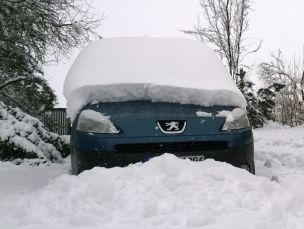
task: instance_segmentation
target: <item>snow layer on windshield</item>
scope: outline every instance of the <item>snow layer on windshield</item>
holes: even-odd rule
[[[194,104],[206,106],[221,105],[228,105],[246,108],[246,101],[221,62],[212,51],[199,42],[193,40],[173,38],[146,38],[122,38],[102,39],[86,47],[80,54],[71,68],[65,82],[64,89],[64,94],[67,99],[68,109],[68,115],[73,119],[83,106],[95,100],[102,102],[111,102],[141,100],[187,104]]]

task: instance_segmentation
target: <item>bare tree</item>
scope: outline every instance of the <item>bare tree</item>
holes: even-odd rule
[[[276,107],[275,112],[276,120],[284,124],[292,126],[296,126],[304,123],[304,107],[303,94],[301,86],[303,79],[304,66],[301,60],[294,58],[289,62],[285,61],[280,50],[274,54],[272,54],[270,62],[265,62],[261,63],[260,68],[260,78],[268,85],[275,83],[281,84],[286,86],[277,94],[276,103]]]
[[[193,32],[184,30],[185,33],[195,35],[203,42],[209,43],[213,45],[214,49],[227,66],[232,77],[238,84],[239,78],[237,74],[241,63],[246,55],[258,51],[261,45],[261,42],[254,50],[249,50],[249,44],[244,43],[244,35],[248,28],[249,24],[248,19],[248,15],[250,7],[250,0],[200,0],[200,4],[203,10],[205,19],[201,24],[200,19]]]

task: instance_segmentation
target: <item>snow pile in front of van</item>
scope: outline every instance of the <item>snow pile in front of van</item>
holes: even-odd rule
[[[67,100],[68,114],[73,120],[83,106],[94,101],[105,102],[110,102],[143,100],[157,102],[170,102],[184,104],[193,104],[205,106],[222,105],[230,105],[245,108],[246,102],[243,96],[236,86],[233,80],[221,62],[212,51],[198,41],[174,38],[144,38],[121,38],[103,39],[93,43],[85,48],[80,54],[71,68],[65,82],[64,89],[64,94]]]
[[[0,199],[0,224],[4,228],[42,228],[65,228],[156,228],[190,228],[195,227],[218,228],[283,228],[286,223],[293,225],[296,215],[304,215],[297,207],[292,205],[292,200],[280,185],[265,178],[256,176],[228,164],[208,160],[201,162],[193,162],[181,159],[169,154],[165,154],[146,163],[140,163],[123,168],[96,168],[84,172],[78,176],[64,175],[50,182],[48,186],[38,191],[20,196],[12,201],[8,198]]]
[[[112,229],[157,228],[161,229],[186,228],[204,228],[213,229],[234,228],[257,229],[302,229],[304,224],[304,126],[294,128],[286,127],[274,123],[270,123],[263,128],[254,130],[256,161],[256,176],[228,164],[209,160],[198,162],[179,159],[172,155],[164,155],[142,164],[131,165],[125,168],[96,168],[84,172],[78,176],[68,175],[67,165],[54,165],[39,167],[16,166],[8,162],[0,162],[0,222],[1,228],[18,229],[74,229],[78,228],[91,229],[107,228]]]

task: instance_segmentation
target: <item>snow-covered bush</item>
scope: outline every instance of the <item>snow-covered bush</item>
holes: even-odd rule
[[[254,83],[249,80],[247,76],[245,71],[241,68],[238,74],[239,79],[238,86],[245,98],[247,102],[247,111],[249,120],[252,127],[257,128],[263,127],[266,122],[270,120],[274,120],[273,114],[273,110],[275,106],[275,100],[276,94],[280,92],[284,86],[284,85],[278,83],[274,83],[265,88],[261,88],[256,91],[254,88]]]
[[[41,162],[45,162],[49,161],[54,162],[62,162],[62,158],[67,156],[69,153],[69,136],[61,136],[47,131],[39,120],[23,112],[18,108],[14,108],[6,105],[0,101],[0,160],[9,160],[31,158],[41,159]]]

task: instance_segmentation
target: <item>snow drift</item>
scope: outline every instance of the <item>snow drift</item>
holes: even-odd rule
[[[64,85],[64,94],[67,100],[68,111],[68,115],[73,119],[83,106],[93,101],[109,102],[138,100],[142,100],[179,103],[184,104],[194,104],[206,106],[219,105],[228,105],[246,108],[246,101],[221,62],[212,51],[198,41],[174,38],[142,38],[121,38],[103,39],[93,43],[86,47],[80,54],[72,66],[69,72]]]
[[[288,126],[283,126],[280,124],[273,122],[269,122],[263,127],[265,128],[257,129],[253,131],[255,142],[255,144],[260,146],[257,153],[255,158],[259,160],[264,161],[268,167],[273,167],[277,166],[279,168],[285,167],[286,168],[296,168],[301,169],[304,173],[304,125],[292,128]]]
[[[38,191],[11,202],[0,198],[0,224],[7,228],[18,228],[22,225],[26,228],[37,228],[48,225],[48,228],[149,228],[185,228],[215,226],[209,228],[222,228],[224,224],[229,222],[229,228],[276,228],[274,227],[257,227],[268,222],[274,207],[286,207],[287,198],[283,189],[279,185],[264,178],[257,177],[245,171],[234,167],[228,164],[208,160],[201,162],[193,162],[177,158],[173,155],[166,154],[160,157],[154,158],[145,164],[140,163],[123,168],[96,168],[84,172],[78,176],[64,175],[54,180],[46,187]],[[248,225],[248,218],[254,218],[255,222]]]

